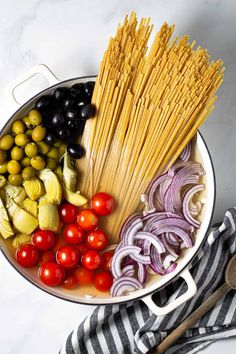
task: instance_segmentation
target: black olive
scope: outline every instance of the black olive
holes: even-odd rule
[[[57,134],[59,138],[63,141],[67,141],[71,136],[72,134],[70,129],[68,128],[64,128],[64,127],[62,128],[58,128],[57,130]]]
[[[40,111],[42,113],[44,113],[50,110],[52,106],[52,97],[48,95],[44,95],[46,96],[41,96],[35,103],[35,105],[36,109]]]
[[[59,112],[54,112],[54,113],[51,118],[51,126],[55,127],[55,128],[63,126],[66,122],[66,120],[63,112],[57,111]]]
[[[92,97],[93,92],[95,83],[94,81],[89,81],[85,83],[84,86],[84,90],[86,94],[88,97]]]
[[[81,109],[80,114],[81,118],[86,119],[88,119],[94,116],[95,114],[95,106],[91,104],[88,104],[84,106]]]
[[[78,84],[74,84],[70,89],[70,95],[76,99],[77,100],[83,95],[84,91],[84,85],[81,83],[76,83]]]
[[[52,145],[55,143],[56,143],[57,139],[55,135],[51,132],[47,132],[47,133],[44,140],[47,144]]]
[[[74,120],[79,119],[79,114],[78,110],[76,110],[71,108],[69,109],[65,112],[66,119],[70,120]]]
[[[64,87],[61,87],[57,88],[54,92],[53,97],[54,95],[54,100],[58,103],[60,104],[63,99],[66,98],[66,97],[68,93],[68,89]]]
[[[84,106],[90,103],[91,103],[91,99],[88,97],[84,96],[83,98],[82,96],[82,99],[78,101],[77,106],[77,107],[81,107],[81,109],[83,105]]]
[[[78,144],[72,143],[67,145],[67,151],[71,158],[78,159],[80,159],[84,154],[84,149]]]
[[[71,129],[79,129],[81,125],[81,121],[79,120],[70,120],[67,122],[67,126]]]
[[[76,106],[76,102],[74,98],[72,97],[67,97],[63,100],[62,105],[65,110],[70,108],[74,108]]]

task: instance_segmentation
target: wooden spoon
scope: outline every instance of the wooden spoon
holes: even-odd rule
[[[186,332],[186,330],[190,328],[206,313],[224,296],[232,289],[236,290],[236,254],[230,260],[227,265],[225,273],[225,283],[218,289],[200,306],[188,317],[170,334],[162,341],[160,345],[155,348],[151,353],[156,353],[160,354],[165,352],[172,344]]]

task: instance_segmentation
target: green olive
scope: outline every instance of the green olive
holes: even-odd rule
[[[61,158],[66,152],[66,147],[67,145],[63,143],[59,148],[58,150],[59,154],[59,158]]]
[[[26,156],[28,157],[24,157],[21,162],[22,167],[24,168],[31,165],[31,163],[30,159],[31,161],[30,157]]]
[[[23,181],[24,180],[30,180],[35,177],[36,173],[34,168],[31,166],[27,166],[29,167],[25,167],[22,172]]]
[[[4,136],[0,139],[0,149],[6,150],[10,150],[14,143],[14,138],[10,135],[8,134]]]
[[[32,129],[33,127],[33,126],[30,122],[29,116],[27,116],[22,119],[27,129]]]
[[[33,129],[32,131],[32,129],[28,129],[25,133],[26,135],[31,136],[32,136]]]
[[[41,142],[37,142],[38,147],[41,154],[46,155],[50,149],[49,145],[48,145],[43,141],[39,141]]]
[[[41,170],[44,169],[45,165],[45,162],[42,157],[38,156],[34,156],[36,157],[31,158],[31,166],[37,170]]]
[[[53,145],[57,148],[59,148],[62,144],[63,142],[60,140],[56,141],[57,142]]]
[[[25,125],[23,121],[21,120],[16,120],[13,124],[12,128],[12,132],[17,135],[20,134],[24,133],[25,131]]]
[[[7,155],[5,151],[1,149],[0,150],[0,164],[2,164],[6,161],[7,157]]]
[[[24,151],[22,147],[14,146],[11,151],[11,158],[14,160],[21,161],[23,159],[24,155]]]
[[[46,167],[52,170],[54,170],[57,166],[58,164],[56,160],[52,158],[47,158],[46,163]]]
[[[7,173],[7,164],[9,163],[5,162],[1,164],[0,165],[0,174],[4,174]]]
[[[36,144],[33,142],[28,143],[25,147],[25,154],[29,157],[31,158],[36,156],[38,152],[38,148]]]
[[[19,174],[21,170],[21,166],[19,162],[15,160],[10,160],[7,164],[7,171],[11,174],[16,175],[14,174]]]
[[[8,177],[8,182],[12,185],[16,186],[20,186],[22,184],[23,180],[21,174],[17,174],[13,175],[10,174]]]
[[[46,128],[39,125],[33,129],[32,136],[32,140],[36,141],[34,142],[39,142],[43,140],[45,138],[46,132]]]
[[[57,159],[59,155],[58,150],[56,147],[52,147],[48,153],[47,152],[47,157],[56,159],[56,157]]]
[[[28,135],[24,134],[18,134],[15,138],[15,144],[19,146],[24,146],[29,142],[30,138]]]
[[[37,126],[42,123],[42,117],[39,111],[38,111],[34,109],[30,111],[29,116],[30,123],[34,126]]]

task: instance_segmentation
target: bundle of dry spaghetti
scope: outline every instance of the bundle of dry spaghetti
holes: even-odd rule
[[[222,60],[209,61],[209,53],[204,49],[198,47],[194,50],[195,42],[189,44],[187,35],[178,41],[176,37],[170,44],[170,38],[175,27],[164,24],[157,34],[149,51],[147,53],[147,43],[152,29],[149,19],[142,19],[138,25],[136,14],[132,13],[130,18],[126,17],[123,25],[119,25],[115,37],[111,38],[107,49],[102,60],[95,86],[92,101],[96,106],[97,112],[94,119],[87,121],[82,141],[86,151],[86,156],[78,163],[81,177],[79,185],[81,192],[89,196],[95,192],[101,191],[109,193],[115,198],[117,206],[116,210],[109,218],[109,223],[106,228],[113,240],[117,241],[120,228],[127,217],[136,210],[139,204],[141,194],[145,192],[154,176],[162,173],[172,165],[188,142],[192,139],[199,127],[214,108],[215,94],[223,80]]]

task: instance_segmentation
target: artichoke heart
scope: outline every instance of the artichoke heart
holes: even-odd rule
[[[19,186],[14,186],[8,183],[7,183],[5,187],[5,190],[6,194],[8,197],[13,199],[18,205],[22,205],[23,202],[26,197],[26,193],[25,189]]]
[[[39,227],[44,230],[57,231],[59,227],[60,220],[59,219],[58,207],[57,205],[52,203],[48,203],[45,201],[41,202],[43,203],[39,203],[39,211],[38,213]]]
[[[24,181],[23,183],[26,193],[30,199],[34,201],[39,199],[45,192],[44,186],[42,182],[41,182],[39,178],[36,177],[28,181]]]
[[[64,156],[63,173],[63,178],[65,187],[71,191],[74,192],[76,191],[76,187],[78,174],[76,170],[74,169],[73,168],[71,162],[70,157],[68,153],[67,152]]]
[[[39,178],[43,181],[46,191],[46,198],[48,203],[57,204],[58,206],[61,202],[62,198],[62,188],[59,180],[55,173],[51,170],[47,168],[39,172]]]
[[[31,198],[26,198],[23,203],[24,209],[30,214],[36,218],[37,218],[38,214],[38,207],[37,202],[30,199]]]
[[[72,192],[72,191],[68,189],[63,185],[63,190],[64,198],[70,203],[78,207],[83,205],[87,203],[87,198],[81,195],[79,191],[75,192]]]
[[[13,242],[12,243],[13,247],[17,249],[20,245],[27,243],[29,243],[31,240],[31,235],[23,234],[23,233],[21,234],[17,234],[14,238]]]
[[[2,175],[0,175],[0,189],[4,187],[5,186],[7,181],[6,182],[6,178]]]
[[[16,204],[11,198],[7,196],[6,199],[6,206],[10,217],[12,221],[14,226],[19,232],[19,233],[30,234],[38,227],[38,220]]]
[[[2,200],[0,197],[0,233],[4,239],[8,239],[7,238],[14,235],[8,215]]]

